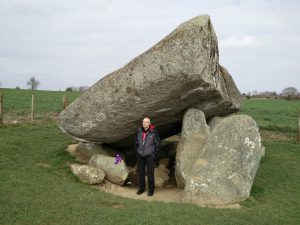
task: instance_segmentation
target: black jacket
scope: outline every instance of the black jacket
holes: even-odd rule
[[[144,144],[143,145],[142,135],[144,128],[140,128],[136,136],[135,143],[135,148],[136,152],[142,156],[145,156],[154,155],[159,151],[160,145],[160,138],[156,130],[155,130],[153,125],[150,125],[148,132],[146,136]]]

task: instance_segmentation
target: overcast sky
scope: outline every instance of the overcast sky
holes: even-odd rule
[[[39,89],[48,90],[64,90],[70,86],[90,86],[107,74],[123,66],[135,57],[151,47],[172,31],[183,22],[201,14],[209,14],[219,41],[220,64],[226,67],[233,77],[241,93],[255,90],[262,91],[274,91],[281,92],[285,87],[293,86],[300,90],[300,2],[296,0],[248,0],[244,1],[232,0],[207,1],[193,0],[178,1],[174,0],[131,0],[123,1],[111,0],[107,1],[95,0],[76,1],[72,0],[0,0],[0,81],[2,87],[15,88],[15,87],[26,88],[26,81],[33,75],[41,84]]]

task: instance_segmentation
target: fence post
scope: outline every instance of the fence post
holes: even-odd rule
[[[0,126],[3,126],[3,96],[4,95],[0,94]]]
[[[68,105],[68,100],[67,96],[63,96],[63,109],[67,109],[66,108]]]
[[[298,140],[300,143],[300,109],[298,112]]]
[[[31,110],[31,122],[35,121],[34,120],[34,95],[32,95],[32,103],[31,107],[32,105]]]

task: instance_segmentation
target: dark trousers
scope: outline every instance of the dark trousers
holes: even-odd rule
[[[154,173],[155,165],[154,156],[152,155],[148,156],[144,156],[144,157],[138,154],[137,155],[138,170],[139,174],[139,190],[145,190],[145,169],[147,165],[148,186],[149,193],[150,192],[154,192],[155,183],[154,178]]]

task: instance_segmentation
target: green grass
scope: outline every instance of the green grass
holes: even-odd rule
[[[0,94],[2,93],[3,97],[4,117],[4,121],[10,121],[14,119],[18,119],[22,118],[22,120],[29,120],[31,111],[31,100],[33,94],[35,97],[35,111],[36,119],[44,119],[48,117],[52,113],[56,114],[62,111],[63,107],[63,103],[62,100],[63,96],[67,96],[69,103],[73,102],[76,98],[80,96],[79,92],[50,91],[35,90],[17,89],[10,89],[0,88]]]
[[[241,203],[242,209],[216,209],[201,207],[189,204],[183,204],[139,201],[119,197],[102,192],[89,185],[79,182],[71,173],[66,163],[75,160],[64,150],[73,141],[62,134],[55,123],[45,121],[45,123],[33,124],[6,125],[0,128],[0,224],[126,224],[218,224],[241,224],[245,225],[262,224],[300,224],[300,216],[298,212],[300,207],[300,144],[295,142],[277,141],[263,139],[263,143],[266,148],[266,155],[262,160],[255,178],[250,199]],[[257,100],[251,99],[245,101],[240,113],[252,116],[258,123],[261,129],[296,134],[297,130],[297,112],[300,107],[300,101],[272,100]],[[68,92],[36,91],[4,89],[0,89],[4,96],[4,111],[6,116],[30,115],[31,94],[36,95],[36,111],[41,115],[46,115],[51,112],[60,112],[62,108],[62,96],[67,95],[71,103],[80,93]],[[117,209],[113,206],[122,206]]]
[[[262,161],[256,176],[250,199],[242,203],[242,209],[211,209],[188,204],[182,204],[155,202],[148,202],[123,198],[104,193],[78,181],[72,175],[66,165],[66,161],[74,161],[65,150],[67,145],[73,141],[62,135],[54,123],[50,124],[7,126],[0,128],[0,190],[1,194],[0,205],[0,224],[133,224],[252,224],[300,224],[300,217],[298,213],[300,206],[300,145],[292,142],[279,142],[265,141],[266,155]],[[49,164],[50,168],[38,166],[38,163]],[[120,205],[124,208],[114,208],[113,205]]]
[[[52,114],[61,112],[63,107],[62,100],[63,96],[67,96],[69,103],[73,102],[76,98],[80,96],[79,92],[50,91],[15,89],[8,89],[0,88],[0,93],[2,93],[4,97],[4,121],[10,121],[23,117],[23,122],[25,119],[29,121],[31,110],[31,96],[35,94],[35,105],[36,119],[45,120]],[[295,135],[297,131],[298,111],[300,111],[300,101],[289,101],[282,99],[251,99],[247,100],[244,100],[240,114],[245,114],[249,115],[255,119],[259,125],[260,129],[291,133]]]
[[[241,111],[240,110],[239,114],[245,114],[249,115],[256,120],[260,128],[266,130],[271,130],[285,132],[296,133],[298,128],[298,113],[300,110],[300,100],[294,101],[290,101],[282,99],[250,99],[248,100],[244,100]]]

